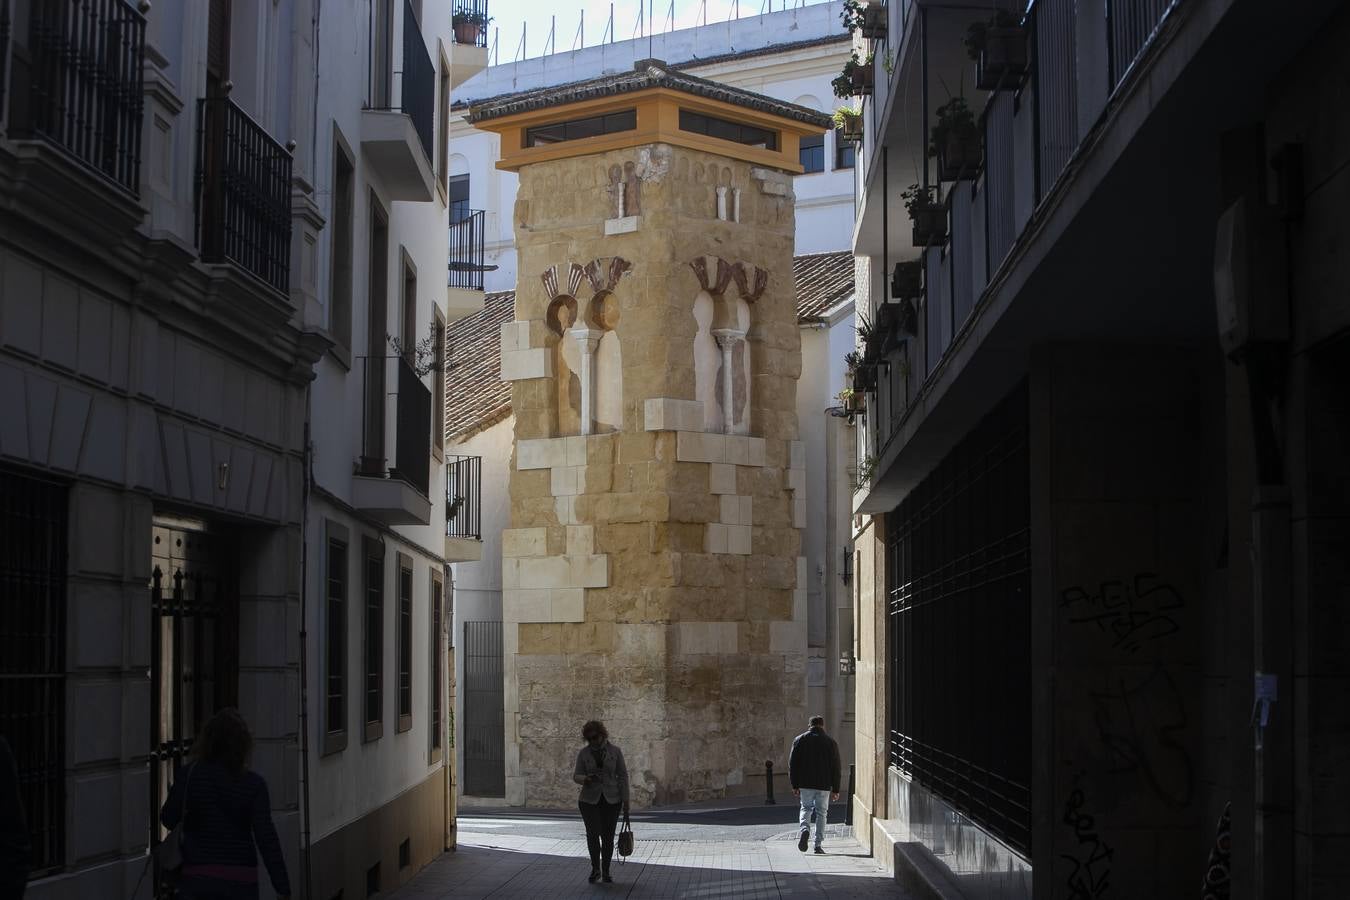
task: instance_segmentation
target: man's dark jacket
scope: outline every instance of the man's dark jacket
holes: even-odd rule
[[[790,783],[793,789],[809,789],[830,790],[837,794],[841,789],[841,764],[837,743],[820,728],[813,727],[794,739],[789,762]]]

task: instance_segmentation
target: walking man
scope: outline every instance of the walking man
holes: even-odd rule
[[[840,799],[841,765],[837,743],[824,731],[824,717],[814,715],[809,721],[809,730],[794,739],[789,761],[789,776],[794,795],[800,800],[799,821],[800,833],[798,845],[799,850],[805,852],[810,838],[810,822],[815,821],[814,853],[821,854],[825,852],[822,846],[830,801]]]

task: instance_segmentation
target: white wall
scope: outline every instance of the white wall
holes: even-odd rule
[[[430,678],[430,571],[443,571],[445,467],[432,457],[429,490],[431,521],[427,526],[397,526],[389,534],[346,511],[352,495],[354,465],[362,450],[363,372],[361,358],[368,353],[369,236],[373,191],[389,219],[387,320],[376,327],[393,336],[400,333],[404,252],[417,269],[417,338],[428,335],[437,308],[445,314],[448,208],[439,195],[430,202],[391,202],[378,175],[361,152],[361,107],[367,92],[368,16],[326,15],[320,23],[317,128],[314,157],[315,197],[325,218],[331,220],[335,126],[355,158],[350,367],[331,352],[319,362],[312,388],[314,497],[308,522],[307,619],[311,647],[307,661],[311,712],[311,830],[315,841],[356,820],[425,780],[441,763],[429,762]],[[323,720],[326,546],[323,529],[326,519],[350,528],[347,649],[347,744],[345,750],[322,757]],[[363,743],[363,673],[362,536],[371,536],[385,543],[384,736],[369,743]],[[412,730],[397,734],[397,556],[400,551],[413,560],[414,611],[412,655],[413,689]],[[330,277],[332,228],[324,228],[315,258],[318,303],[312,327],[333,331]],[[423,16],[423,34],[433,64],[439,71],[442,52],[451,53],[450,16]],[[393,34],[402,35],[403,4],[397,5]],[[395,38],[395,71],[400,69],[401,40]],[[393,439],[387,441],[386,454],[393,458]],[[386,341],[384,353],[394,355]]]

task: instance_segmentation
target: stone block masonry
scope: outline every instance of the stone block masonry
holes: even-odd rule
[[[800,532],[805,514],[805,455],[797,436],[794,395],[801,363],[792,284],[793,212],[790,180],[752,173],[750,164],[699,151],[657,145],[534,163],[521,168],[516,218],[521,273],[515,321],[502,326],[503,378],[511,381],[516,437],[510,489],[510,529],[502,534],[508,803],[537,806],[570,805],[577,792],[569,777],[584,720],[601,718],[627,756],[636,805],[698,800],[761,791],[764,759],[785,767],[787,747],[805,719],[806,577]],[[643,155],[640,220],[616,229],[606,173]],[[740,220],[717,218],[718,186],[740,189]]]

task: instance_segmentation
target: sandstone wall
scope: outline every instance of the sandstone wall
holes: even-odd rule
[[[508,801],[533,805],[571,804],[577,793],[570,776],[583,720],[602,718],[629,761],[635,805],[700,799],[763,789],[764,759],[784,771],[790,737],[804,728],[805,586],[799,531],[805,511],[804,454],[797,440],[795,393],[801,363],[792,268],[794,220],[790,177],[705,153],[656,145],[527,166],[521,171],[515,223],[520,263],[516,319],[503,328],[503,377],[513,382],[516,448],[510,477],[511,527],[503,539]],[[735,409],[746,411],[732,434],[705,432],[705,404],[696,398],[696,383],[725,374],[695,361],[695,303],[701,295],[719,308],[750,311],[743,342],[728,334]],[[567,344],[567,325],[605,335],[592,373],[598,395],[622,397],[617,422],[597,422],[594,435],[578,435],[580,366]]]

